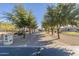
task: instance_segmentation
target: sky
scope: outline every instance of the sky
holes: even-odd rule
[[[36,20],[39,27],[41,27],[41,22],[43,21],[43,17],[46,11],[46,9],[49,4],[45,3],[25,3],[27,4],[23,4],[26,10],[31,10],[34,16],[35,16],[35,20]],[[0,4],[0,15],[1,17],[4,12],[9,12],[14,8],[16,4],[7,3],[4,3]],[[0,18],[0,21],[7,21],[2,18]]]

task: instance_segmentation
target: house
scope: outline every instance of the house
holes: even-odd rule
[[[79,28],[75,26],[67,25],[69,26],[62,26],[60,27],[61,31],[70,32],[75,32],[79,31]]]

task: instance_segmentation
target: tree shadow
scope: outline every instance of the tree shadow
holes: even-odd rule
[[[32,55],[37,56],[69,56],[74,54],[76,53],[70,50],[68,50],[64,48],[60,49],[61,48],[45,48],[41,50],[39,50],[37,51],[32,54]],[[38,48],[37,47],[37,49],[38,49]],[[39,49],[40,49],[40,48],[39,47]],[[35,53],[37,54],[34,54]]]
[[[12,47],[4,47],[4,48],[0,48],[0,52],[10,53],[6,55],[13,55],[13,56],[19,56],[20,55],[20,56],[70,56],[70,55],[73,55],[74,53],[73,51],[68,50],[64,48],[45,48],[45,46],[51,44],[55,43],[52,41],[57,40],[57,38],[56,39],[47,40],[47,41],[41,41],[41,38],[45,36],[42,34],[39,35],[38,33],[28,34],[25,40],[26,41],[26,44],[28,47],[14,47],[12,48]],[[33,47],[33,46],[38,46],[38,47]],[[22,43],[24,43],[24,41]],[[41,47],[39,47],[40,45]],[[42,46],[44,46],[43,48]],[[20,42],[18,41],[18,42]],[[41,48],[42,47],[42,49]],[[18,40],[18,39],[17,39]]]
[[[46,40],[42,41],[41,38],[46,36],[42,34],[38,35],[40,34],[34,34],[32,35],[28,35],[26,39],[27,39],[27,46],[45,46],[51,44],[53,44],[53,40],[52,39],[50,40]],[[56,40],[56,39],[55,38],[55,40]]]
[[[61,48],[45,48],[42,50],[40,51],[39,49],[41,48],[35,48],[37,49],[33,54],[32,52],[32,56],[34,53],[34,56],[36,52],[36,56],[66,56],[73,55],[75,53],[71,51],[64,48],[60,49]],[[38,35],[40,34],[35,34],[31,36],[34,36],[29,38],[31,38],[31,42],[32,42],[30,46],[30,42],[28,45],[29,47],[34,46],[40,47],[38,46],[43,47],[41,46],[45,47],[47,45],[55,43],[54,44],[56,43],[52,41],[57,40],[59,39],[57,38],[45,41],[41,41],[41,38],[44,37],[46,37],[42,34]]]
[[[43,48],[39,47],[0,47],[0,53],[4,53],[5,54],[0,54],[0,56],[69,56],[74,54],[74,52],[70,51],[69,53],[69,50],[57,48],[47,48],[41,47]],[[40,50],[40,48],[41,48],[41,49]]]

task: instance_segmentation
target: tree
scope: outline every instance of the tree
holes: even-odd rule
[[[35,29],[38,27],[36,21],[33,21],[32,24],[31,29],[32,27],[33,32],[35,32]]]
[[[45,16],[45,18],[48,23],[50,27],[50,29],[52,33],[53,36],[53,31],[55,27],[56,23],[55,22],[56,17],[55,12],[55,6],[48,6],[47,8],[47,12]]]
[[[11,13],[7,12],[8,13],[5,13],[7,19],[11,21],[13,22],[11,23],[13,23],[19,28],[23,28],[24,30],[23,34],[24,32],[24,39],[25,37],[25,28],[27,24],[27,12],[23,6],[21,5],[17,5],[12,11]]]
[[[48,21],[48,23],[51,25],[49,26],[54,28],[52,29],[56,28],[57,29],[58,39],[60,39],[60,34],[59,36],[60,30],[61,25],[62,26],[73,25],[77,25],[77,22],[79,18],[79,10],[78,12],[79,8],[76,8],[76,4],[58,4],[55,6],[51,6],[53,5],[48,6],[47,11],[46,15],[45,13],[46,17],[44,18],[48,19],[46,20],[45,21],[49,20]]]
[[[0,23],[0,30],[4,31],[8,31],[10,32],[13,31],[11,32],[15,31],[15,29],[16,27],[10,23],[4,22],[5,23]]]
[[[77,20],[75,18],[79,13],[79,11],[77,14],[77,11],[76,4],[58,4],[57,8],[56,6],[57,10],[57,15],[58,19],[56,19],[57,21],[57,27],[58,39],[60,39],[59,32],[60,27],[64,25],[76,25],[78,23],[74,21]]]
[[[35,19],[34,16],[33,16],[31,11],[27,11],[23,6],[24,5],[19,5],[15,6],[15,8],[11,11],[13,12],[9,12],[5,13],[6,17],[5,18],[9,20],[14,24],[20,29],[24,29],[22,30],[24,35],[23,37],[25,38],[25,34],[26,32],[25,31],[26,27],[29,28],[29,32],[31,32],[31,28],[34,24],[35,27],[37,25],[33,23],[35,23]]]
[[[29,33],[33,32],[32,31],[32,29],[36,29],[37,28],[37,24],[36,23],[35,18],[32,13],[33,12],[29,11],[27,21],[27,26],[29,29]]]
[[[45,31],[49,31],[49,25],[47,21],[45,19],[42,23],[42,27],[43,27]]]

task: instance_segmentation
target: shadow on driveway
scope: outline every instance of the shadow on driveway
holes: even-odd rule
[[[66,50],[66,49],[59,49],[59,48],[44,48],[42,50],[40,50],[41,48],[38,47],[0,47],[0,56],[70,56],[70,55],[73,55],[75,53],[71,51],[69,52],[69,50]],[[34,53],[36,53],[35,55]],[[33,55],[34,54],[34,55]]]

